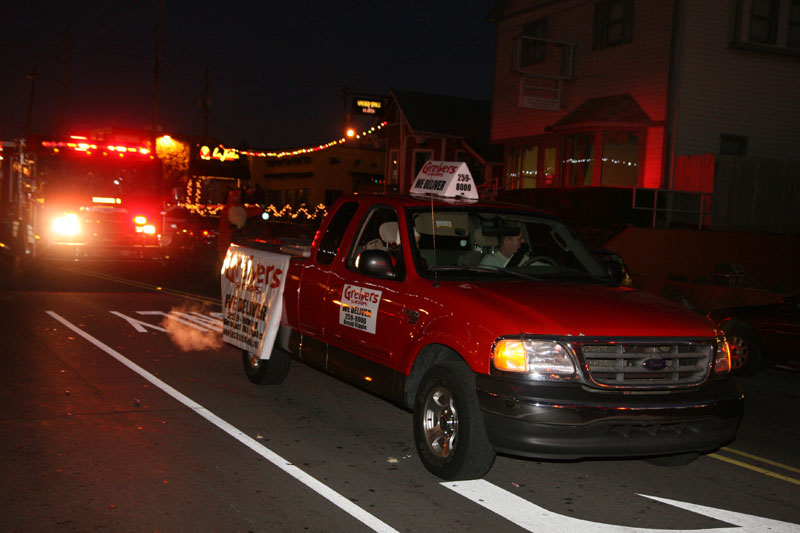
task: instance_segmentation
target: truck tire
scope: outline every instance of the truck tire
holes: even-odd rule
[[[732,320],[723,324],[722,328],[729,345],[731,356],[732,373],[735,375],[741,375],[746,376],[755,374],[761,369],[763,362],[762,363],[761,351],[755,334],[749,326],[736,320]]]
[[[290,354],[278,348],[274,348],[269,359],[259,359],[257,355],[246,350],[242,350],[242,354],[243,366],[247,377],[253,384],[268,385],[276,385],[284,382],[288,374],[291,362],[291,358]]]
[[[462,362],[444,362],[433,367],[423,376],[415,398],[413,416],[415,445],[422,463],[431,473],[445,480],[459,480],[481,478],[491,467],[495,458],[495,451],[487,437],[480,408],[475,391],[474,375],[469,367]]]

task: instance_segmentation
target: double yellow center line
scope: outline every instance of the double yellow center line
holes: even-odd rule
[[[206,303],[216,304],[220,304],[220,299],[195,294],[137,281],[79,268],[64,266],[63,270],[83,275],[115,282],[148,290],[177,296]]]
[[[219,299],[202,296],[135,281],[76,268],[67,267],[65,270],[134,286],[160,292],[209,303],[220,303]],[[709,453],[709,457],[751,470],[771,477],[795,484],[800,486],[800,479],[786,475],[718,453]],[[736,455],[786,471],[800,474],[800,469],[728,447],[724,447],[719,451]]]
[[[707,456],[723,461],[772,477],[794,484],[800,485],[800,479],[786,475],[740,460],[717,453],[712,453]],[[720,451],[738,455],[739,456],[790,472],[800,474],[800,469],[764,458],[727,447],[723,447]]]

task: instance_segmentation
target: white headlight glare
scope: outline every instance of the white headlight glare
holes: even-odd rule
[[[493,364],[498,370],[526,374],[532,379],[543,381],[556,381],[573,378],[576,374],[575,366],[569,348],[557,341],[509,338],[500,340],[495,344],[493,356]]]
[[[78,215],[74,213],[66,213],[62,216],[58,217],[53,220],[52,228],[55,233],[62,236],[74,236],[80,233],[81,224]]]
[[[545,340],[534,340],[528,339],[524,341],[528,359],[528,372],[536,379],[548,380],[562,377],[573,376],[576,371],[573,361],[568,349],[558,342]]]

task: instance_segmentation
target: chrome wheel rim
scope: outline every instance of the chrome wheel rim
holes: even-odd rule
[[[742,368],[747,364],[749,352],[747,344],[743,338],[737,335],[734,335],[727,338],[731,357],[731,365],[733,370],[738,370]]]
[[[423,422],[423,429],[427,446],[435,456],[442,459],[447,458],[454,453],[458,427],[458,417],[453,398],[449,390],[443,387],[438,387],[429,394],[425,404]]]

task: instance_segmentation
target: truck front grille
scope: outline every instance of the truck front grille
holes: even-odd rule
[[[638,389],[675,388],[689,387],[704,382],[710,370],[714,353],[714,345],[710,342],[657,343],[648,342],[603,342],[599,343],[581,343],[573,347],[578,355],[582,358],[591,380],[596,384],[604,387]]]

